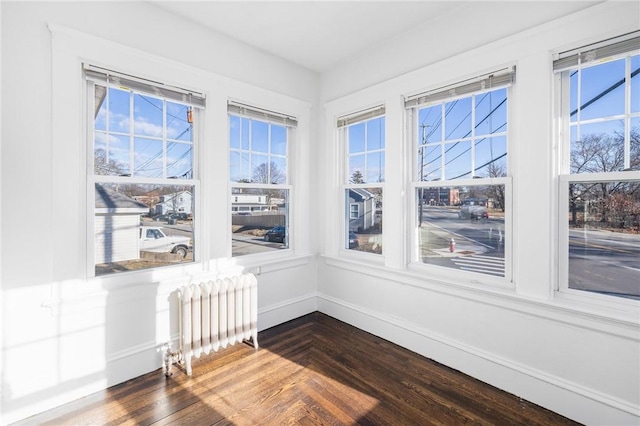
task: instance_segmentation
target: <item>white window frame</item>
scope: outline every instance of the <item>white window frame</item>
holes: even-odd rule
[[[349,151],[349,126],[364,123],[366,128],[366,123],[376,119],[383,118],[386,127],[386,105],[376,105],[376,106],[340,116],[337,120],[337,126],[341,171],[340,175],[341,181],[341,212],[341,243],[339,251],[348,255],[361,256],[365,259],[383,261],[384,257],[384,226],[381,234],[383,254],[349,249],[349,222],[352,218],[351,204],[346,195],[349,189],[380,189],[382,192],[383,220],[384,216],[385,177],[378,182],[354,183],[350,181],[349,166],[349,160],[351,155]],[[385,139],[384,148],[365,150],[357,153],[365,155],[365,168],[363,176],[366,180],[366,158],[368,153],[379,152],[383,157],[386,171],[386,136],[383,131],[382,135]],[[367,139],[365,129],[365,145]],[[358,218],[360,213],[358,205],[358,212]]]
[[[609,182],[640,180],[640,171],[623,170],[610,172],[570,173],[571,118],[566,113],[570,111],[570,83],[565,71],[581,69],[639,54],[638,43],[640,39],[640,32],[636,32],[601,42],[554,54],[554,96],[557,124],[558,163],[558,203],[556,215],[557,219],[557,272],[554,285],[555,297],[561,300],[565,299],[573,303],[585,303],[589,305],[618,309],[628,312],[638,312],[639,302],[632,299],[589,291],[569,288],[569,227],[567,221],[567,207],[570,201],[569,188],[572,183]],[[629,168],[629,133],[632,117],[640,117],[640,112],[630,113],[630,85],[625,83],[626,106],[624,115],[588,120],[587,123],[615,119],[623,120],[625,124],[625,167]],[[625,75],[629,76],[630,70],[627,66]],[[583,123],[578,116],[578,127]]]
[[[193,210],[198,211],[200,192],[198,141],[201,130],[200,113],[205,106],[205,96],[200,92],[187,90],[139,78],[88,64],[84,64],[85,106],[86,186],[86,214],[87,244],[86,255],[86,277],[91,278],[111,279],[124,273],[96,275],[95,270],[95,231],[94,227],[95,207],[95,184],[152,184],[172,186],[191,186],[193,190]],[[121,86],[134,93],[149,95],[167,101],[191,105],[191,115],[193,122],[192,134],[193,164],[192,177],[185,179],[175,179],[166,176],[159,178],[124,176],[98,175],[94,173],[94,124],[95,98],[94,94],[96,83],[108,88]],[[157,270],[159,268],[178,268],[201,263],[199,249],[193,248],[193,261],[172,265],[165,265],[126,272],[126,274]],[[199,244],[201,239],[196,236],[197,225],[194,223],[193,241]],[[163,141],[166,140],[166,123],[163,122]],[[163,145],[163,157],[166,149]],[[163,161],[163,169],[167,163]],[[106,75],[106,81],[101,79]],[[133,150],[130,155],[134,155]]]
[[[291,232],[293,225],[294,186],[292,173],[293,167],[292,163],[296,133],[298,122],[297,118],[287,114],[273,111],[235,101],[229,100],[227,110],[227,126],[230,125],[231,116],[264,122],[270,125],[285,126],[287,142],[285,155],[276,155],[280,158],[286,158],[285,183],[247,183],[231,181],[230,166],[228,171],[230,188],[229,193],[229,215],[233,211],[232,200],[238,198],[232,193],[236,189],[287,190],[285,230],[286,229],[284,248],[275,252],[270,250],[246,255],[233,255],[231,240],[229,240],[229,256],[235,259],[260,257],[281,256],[293,252],[294,246]],[[227,140],[227,144],[229,155],[233,152],[246,151],[252,153],[251,147],[247,150],[231,149],[230,140]],[[269,147],[268,157],[272,158],[271,147]],[[272,140],[269,132],[269,142]],[[251,134],[249,140],[251,145]]]
[[[513,256],[514,239],[512,222],[513,218],[513,193],[512,186],[513,165],[512,154],[507,156],[507,176],[501,177],[422,181],[418,178],[418,169],[419,149],[422,145],[422,133],[419,127],[418,113],[420,108],[441,104],[457,99],[462,99],[500,88],[507,88],[507,123],[513,123],[512,114],[512,84],[515,78],[515,65],[443,87],[405,97],[407,145],[411,155],[409,192],[411,199],[411,211],[409,217],[409,233],[410,255],[408,268],[417,272],[428,273],[450,282],[515,289],[513,278]],[[505,210],[504,277],[497,276],[424,263],[420,258],[419,218],[418,211],[419,202],[417,193],[420,188],[431,188],[487,186],[492,185],[504,185],[505,197]],[[507,153],[513,152],[513,124],[507,126],[505,136],[507,140]]]

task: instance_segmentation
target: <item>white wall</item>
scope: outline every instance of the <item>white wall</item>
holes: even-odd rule
[[[601,40],[640,28],[640,4],[636,2],[607,2],[584,11],[441,60],[417,70],[401,74],[397,72],[404,64],[412,64],[417,54],[420,39],[398,37],[394,42],[394,56],[402,65],[386,65],[377,50],[323,76],[321,97],[324,101],[324,141],[317,155],[327,167],[321,169],[325,215],[318,286],[319,310],[574,419],[589,424],[638,424],[640,420],[640,328],[637,302],[630,302],[627,311],[567,300],[552,292],[555,273],[555,199],[553,119],[552,52]],[[517,74],[510,101],[510,139],[515,142],[509,154],[512,162],[514,199],[513,236],[513,284],[498,288],[467,278],[409,264],[410,210],[410,148],[404,140],[403,96],[460,81],[506,65],[517,65]],[[341,219],[335,212],[342,211],[338,170],[330,165],[340,163],[334,126],[336,117],[380,104],[386,104],[386,181],[384,189],[384,257],[368,258],[340,249]],[[377,69],[363,81],[361,65],[376,62]]]
[[[318,75],[177,18],[149,4],[125,2],[2,2],[2,228],[2,352],[1,423],[9,423],[161,367],[161,344],[177,337],[176,325],[170,326],[169,294],[183,283],[250,270],[259,274],[259,329],[263,329],[316,310],[316,276],[310,222],[316,219],[310,205],[309,149],[315,124],[310,109],[317,101]],[[84,173],[83,98],[81,63],[87,61],[206,92],[208,102],[201,134],[201,198],[196,206],[200,226],[196,231],[200,244],[199,261],[191,265],[150,270],[111,277],[91,278],[87,266],[94,261],[86,256],[91,239],[87,238],[87,206],[93,204],[93,192],[87,191]],[[294,145],[292,179],[294,183],[292,223],[296,230],[294,249],[278,254],[231,259],[229,207],[218,201],[229,200],[228,171],[226,100],[231,99],[297,116],[299,124]]]

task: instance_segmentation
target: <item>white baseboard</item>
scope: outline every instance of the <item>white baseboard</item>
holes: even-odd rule
[[[290,299],[277,304],[258,309],[258,330],[261,331],[316,311],[318,310],[317,301],[317,294],[314,292],[294,299]]]
[[[640,425],[640,415],[639,408],[619,399],[585,388],[579,385],[517,363],[503,359],[477,349],[432,333],[412,324],[355,306],[323,294],[318,294],[318,310],[323,313],[413,351],[428,358],[469,375],[491,385],[579,422],[590,425]]]

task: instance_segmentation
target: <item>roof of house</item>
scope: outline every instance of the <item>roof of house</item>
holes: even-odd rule
[[[96,185],[95,198],[95,209],[104,212],[106,211],[114,213],[145,213],[149,211],[149,207],[143,203],[135,200],[123,194],[107,188],[102,185]]]

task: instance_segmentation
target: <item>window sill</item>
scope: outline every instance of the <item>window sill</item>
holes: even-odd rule
[[[374,277],[425,290],[462,298],[476,302],[518,312],[548,320],[561,322],[585,329],[594,330],[635,340],[640,340],[640,325],[639,321],[640,301],[634,308],[626,311],[607,309],[592,304],[578,303],[570,298],[560,297],[544,300],[536,299],[517,294],[513,285],[507,286],[487,285],[466,281],[447,279],[424,273],[423,268],[418,268],[414,265],[402,270],[375,265],[341,257],[321,255],[326,265]]]

